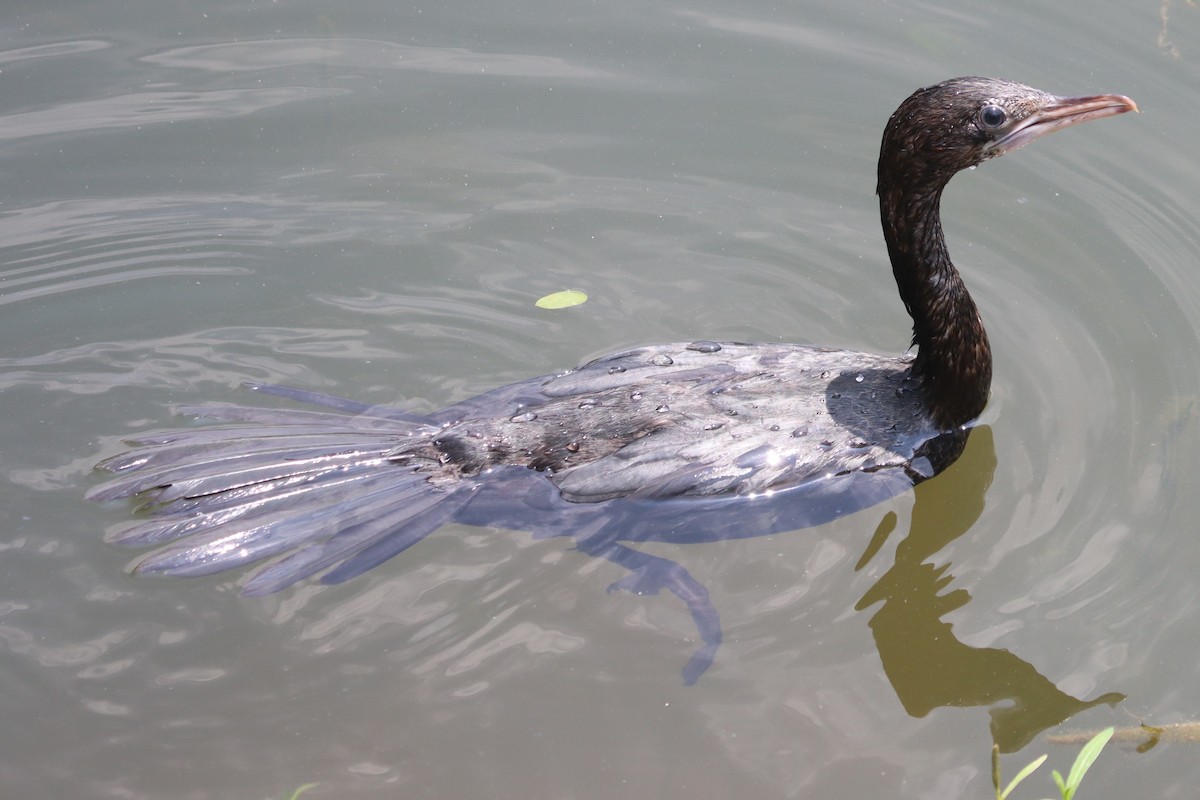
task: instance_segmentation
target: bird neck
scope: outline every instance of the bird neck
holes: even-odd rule
[[[898,289],[913,322],[913,342],[918,348],[912,371],[921,379],[928,409],[935,423],[942,429],[956,428],[970,422],[981,413],[989,395],[992,367],[990,346],[977,308],[948,253],[940,219],[940,200],[946,181],[920,192],[881,181],[879,192],[884,233]]]

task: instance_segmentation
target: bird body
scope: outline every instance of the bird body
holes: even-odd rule
[[[645,347],[603,357],[578,369],[524,387],[537,395],[510,408],[511,416],[470,418],[453,422],[438,433],[426,458],[443,458],[454,479],[509,462],[544,470],[566,500],[577,502],[598,502],[626,496],[638,498],[701,497],[727,494],[751,495],[849,471],[908,467],[917,443],[938,433],[924,414],[907,359],[872,358],[860,353],[780,345],[699,342]],[[880,421],[880,408],[891,417]]]
[[[877,185],[885,238],[901,298],[914,321],[915,356],[892,357],[795,345],[698,342],[642,347],[606,356],[569,371],[505,386],[427,416],[279,387],[255,387],[264,392],[329,407],[327,412],[210,404],[184,410],[223,424],[141,436],[130,450],[98,465],[115,476],[89,493],[94,500],[140,497],[146,516],[109,534],[123,545],[166,545],[142,559],[135,570],[176,575],[207,574],[274,557],[242,586],[244,594],[270,593],[316,573],[329,583],[349,579],[406,549],[448,521],[526,529],[539,536],[570,535],[581,550],[626,566],[632,574],[615,586],[647,593],[666,588],[688,604],[704,642],[683,672],[691,683],[709,666],[721,639],[719,621],[704,589],[679,565],[629,548],[636,541],[704,541],[757,535],[819,524],[886,499],[935,474],[959,456],[972,421],[986,404],[992,374],[991,350],[977,309],[946,250],[940,219],[941,190],[955,173],[1063,126],[1137,109],[1130,99],[1115,95],[1062,99],[1006,80],[960,78],[920,90],[900,105],[885,128]]]

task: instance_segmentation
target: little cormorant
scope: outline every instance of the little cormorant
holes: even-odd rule
[[[922,89],[904,101],[887,122],[879,158],[877,187],[885,239],[899,293],[913,321],[914,357],[895,357],[786,344],[690,343],[648,346],[608,355],[565,373],[515,383],[426,416],[273,386],[255,389],[324,405],[331,411],[283,410],[212,404],[182,410],[225,424],[141,435],[132,451],[106,459],[99,468],[116,476],[88,492],[93,500],[137,497],[144,517],[109,534],[112,540],[131,545],[164,545],[140,560],[134,570],[175,575],[207,575],[275,556],[242,585],[244,594],[268,594],[323,570],[325,583],[345,581],[399,553],[448,521],[531,530],[538,536],[571,535],[580,549],[626,566],[632,573],[615,586],[645,593],[667,588],[689,605],[704,643],[683,673],[691,683],[709,666],[721,638],[719,621],[703,587],[676,563],[641,553],[625,542],[714,540],[751,536],[818,524],[892,496],[939,471],[961,453],[968,428],[987,402],[992,372],[991,349],[977,310],[947,252],[938,209],[943,190],[954,174],[1068,125],[1137,110],[1131,99],[1117,95],[1058,97],[1008,81],[965,76]]]

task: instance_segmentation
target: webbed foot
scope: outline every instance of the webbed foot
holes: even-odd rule
[[[704,644],[698,648],[682,671],[685,684],[692,685],[710,667],[723,638],[718,613],[710,601],[707,589],[676,562],[637,551],[623,545],[610,543],[590,548],[586,542],[580,542],[579,548],[590,555],[603,557],[630,570],[630,574],[609,586],[608,591],[624,590],[641,595],[653,595],[665,588],[683,601],[691,613],[699,635]]]

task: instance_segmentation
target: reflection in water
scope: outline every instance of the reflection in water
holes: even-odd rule
[[[1120,702],[1125,696],[1114,691],[1086,701],[1065,694],[1027,662],[1005,649],[971,647],[955,639],[951,625],[941,618],[966,604],[971,598],[964,588],[943,592],[953,580],[948,563],[936,566],[927,560],[971,527],[983,511],[985,494],[997,465],[992,434],[988,425],[975,428],[961,458],[937,478],[916,487],[910,534],[897,548],[894,564],[857,604],[859,610],[883,603],[870,622],[884,670],[908,714],[922,718],[935,708],[983,706],[1007,701],[1006,705],[990,709],[992,737],[1003,753],[1019,750],[1037,734],[1096,704]],[[895,514],[888,513],[857,567],[861,568],[872,557],[895,526]]]

